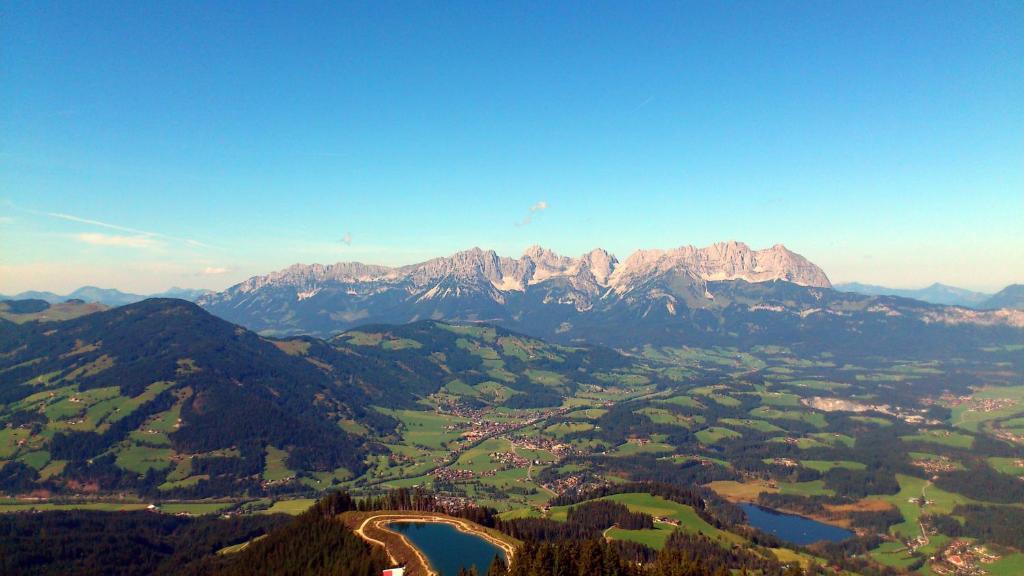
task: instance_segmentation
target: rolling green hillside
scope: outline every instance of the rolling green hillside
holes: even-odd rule
[[[4,326],[0,333],[0,456],[3,462],[1,490],[15,492],[40,487],[53,492],[86,493],[120,490],[163,495],[219,495],[266,491],[274,481],[260,481],[268,447],[280,450],[282,465],[297,472],[343,476],[362,472],[366,444],[337,425],[338,420],[360,421],[363,427],[392,427],[394,422],[374,411],[365,411],[368,399],[356,381],[333,377],[311,363],[288,354],[263,338],[212,316],[192,304],[178,300],[151,300],[59,323],[31,323]]]

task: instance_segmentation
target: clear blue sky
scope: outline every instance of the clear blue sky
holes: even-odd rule
[[[1024,2],[894,2],[462,3],[258,3],[150,2],[6,2],[0,10],[0,293],[32,288],[65,291],[86,283],[152,292],[174,285],[222,288],[251,275],[302,262],[360,261],[399,265],[480,245],[515,257],[534,242],[574,256],[599,245],[624,258],[634,249],[739,240],[759,248],[781,242],[819,263],[832,278],[911,287],[939,281],[992,291],[1024,277]]]

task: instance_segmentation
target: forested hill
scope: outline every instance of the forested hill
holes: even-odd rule
[[[183,300],[154,299],[63,322],[0,325],[0,421],[7,429],[2,460],[15,460],[2,468],[0,491],[15,492],[33,487],[44,478],[46,490],[124,490],[147,492],[161,485],[163,493],[188,492],[203,483],[207,491],[226,493],[260,490],[259,477],[267,454],[278,455],[286,469],[335,474],[359,474],[363,465],[365,442],[339,428],[338,421],[356,420],[368,428],[394,426],[390,420],[367,408],[368,398],[357,380],[338,378],[249,331],[219,319]]]
[[[394,407],[414,407],[421,398],[441,391],[466,403],[478,405],[489,404],[518,408],[561,405],[563,398],[574,395],[579,386],[596,381],[597,374],[639,367],[636,360],[606,348],[560,346],[494,326],[483,324],[451,324],[434,321],[421,321],[404,325],[377,325],[365,326],[342,334],[328,341],[305,338],[280,342],[282,348],[306,357],[319,365],[329,365],[335,374],[358,365],[360,378],[371,385],[368,389],[376,404]]]
[[[395,430],[399,423],[374,407],[413,408],[421,398],[441,392],[464,404],[516,407],[556,406],[582,386],[596,381],[597,374],[636,365],[635,361],[608,349],[558,346],[486,325],[460,326],[428,321],[402,326],[371,326],[325,341],[307,337],[272,341],[218,318],[186,300],[152,299],[62,322],[1,323],[0,332],[0,493],[17,494],[40,490],[56,495],[125,491],[149,497],[184,498],[317,490],[364,473],[367,452]]]

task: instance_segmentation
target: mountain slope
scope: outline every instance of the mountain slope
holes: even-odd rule
[[[0,459],[14,458],[40,468],[54,464],[49,489],[67,491],[129,489],[144,492],[166,483],[165,490],[186,489],[201,493],[263,490],[257,480],[272,447],[287,469],[312,473],[358,473],[363,465],[364,442],[339,428],[339,420],[361,420],[364,426],[389,426],[389,419],[365,408],[369,400],[354,378],[338,378],[244,329],[225,322],[184,301],[153,299],[64,322],[0,326],[0,421],[10,425],[0,443]],[[3,472],[13,475],[8,463]]]
[[[842,344],[865,354],[886,345],[909,350],[928,342],[935,352],[982,341],[1020,338],[1024,315],[1004,312],[978,312],[889,296],[870,296],[834,291],[821,269],[780,245],[756,252],[739,243],[724,243],[701,249],[687,247],[666,251],[639,251],[622,263],[601,249],[574,259],[534,246],[517,260],[476,249],[398,269],[347,262],[330,266],[296,265],[279,272],[250,279],[223,292],[202,297],[198,302],[211,312],[262,333],[274,335],[305,334],[328,336],[368,323],[399,324],[424,319],[489,322],[536,337],[559,342],[587,342],[622,348],[650,345],[713,345],[800,344],[820,348]]]
[[[987,294],[937,283],[924,288],[916,289],[898,289],[881,286],[851,282],[852,283],[835,284],[834,289],[844,292],[850,292],[867,295],[888,295],[914,299],[934,304],[952,305],[975,308],[991,295]]]
[[[1006,287],[1002,290],[983,302],[979,304],[978,308],[990,310],[1005,309],[1024,310],[1024,284],[1015,284]]]
[[[755,252],[743,243],[727,242],[700,249],[688,246],[670,250],[639,250],[622,263],[603,250],[596,249],[578,258],[564,257],[535,245],[516,260],[477,248],[397,269],[349,262],[332,265],[295,265],[282,271],[249,279],[220,293],[203,296],[197,301],[205,308],[229,320],[268,334],[308,333],[327,336],[364,323],[402,323],[425,318],[509,322],[520,316],[524,306],[551,308],[570,306],[580,314],[635,295],[637,290],[667,278],[680,278],[692,282],[695,299],[708,299],[705,286],[708,281],[742,280],[756,283],[780,280],[808,287],[830,287],[828,279],[818,267],[781,245]]]
[[[199,497],[309,490],[362,474],[368,456],[394,435],[399,423],[386,414],[391,409],[422,410],[421,400],[434,394],[460,406],[557,407],[580,387],[596,383],[599,376],[626,367],[645,370],[634,361],[608,349],[558,346],[488,325],[456,326],[427,320],[403,326],[368,326],[327,341],[306,337],[271,341],[215,317],[195,305],[180,300],[152,299],[67,321],[16,324],[0,322],[0,492],[19,493],[38,491],[64,494],[121,491],[160,497]]]

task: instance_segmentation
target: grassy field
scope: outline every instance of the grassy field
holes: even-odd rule
[[[699,517],[692,507],[687,506],[645,493],[625,493],[608,496],[600,499],[616,502],[627,506],[631,511],[646,513],[655,518],[664,517],[679,521],[681,529],[702,533],[727,545],[743,542],[742,538],[734,534],[718,530]],[[655,528],[650,530],[626,530],[615,528],[609,530],[608,536],[614,539],[628,540],[642,543],[660,550],[675,527],[666,523],[656,523]],[[551,507],[549,517],[554,520],[565,521],[569,506]],[[516,511],[520,518],[526,512]]]
[[[203,515],[216,513],[236,505],[232,502],[175,502],[160,504],[160,510],[165,513],[172,514],[185,513],[193,515]]]
[[[985,387],[975,392],[971,397],[973,401],[992,400],[1003,400],[1006,405],[989,411],[977,410],[975,406],[969,402],[953,407],[950,421],[956,426],[972,432],[978,432],[986,423],[994,420],[1007,418],[1019,414],[1024,414],[1024,386],[1014,386],[1012,387]]]
[[[143,510],[149,505],[145,503],[102,503],[98,502],[86,503],[55,504],[51,503],[33,503],[4,501],[0,503],[0,513],[13,512],[19,512],[31,510],[45,511],[72,510],[115,511]]]
[[[1002,473],[1017,476],[1024,476],[1024,459],[1017,458],[991,457],[986,460],[992,468]]]
[[[779,491],[783,494],[805,496],[830,495],[834,495],[834,491],[825,488],[823,480],[816,480],[815,481],[792,483],[788,483],[782,482],[778,483]]]
[[[896,506],[904,517],[905,521],[891,527],[890,531],[894,534],[904,538],[914,537],[920,534],[918,521],[923,512],[939,514],[949,514],[957,504],[965,504],[974,502],[966,497],[944,491],[919,478],[897,474],[897,479],[901,488],[900,492],[894,495],[879,496],[879,498],[887,501]],[[913,498],[918,498],[923,494],[935,503],[925,507],[909,501]]]
[[[278,500],[269,508],[259,512],[265,514],[281,514],[298,515],[310,508],[315,503],[315,499],[296,499],[292,500]]]
[[[793,410],[782,410],[768,406],[761,406],[750,411],[751,416],[758,419],[777,420],[796,420],[805,422],[819,428],[825,428],[827,423],[824,415],[817,412]]]
[[[899,437],[906,442],[920,442],[936,444],[957,448],[968,449],[973,445],[974,437],[964,434],[943,430],[934,429],[936,430],[925,430],[918,434]]]
[[[497,469],[500,465],[490,459],[489,454],[495,452],[511,452],[511,444],[507,439],[503,439],[492,438],[485,441],[461,454],[457,461],[453,465],[454,468],[467,470],[471,470],[475,472],[486,472]]]
[[[853,470],[863,470],[867,467],[865,464],[858,462],[841,460],[837,461],[811,460],[801,460],[800,463],[802,466],[822,472],[826,472],[834,468],[843,468]]]
[[[661,453],[672,453],[675,449],[673,446],[658,442],[653,442],[642,444],[635,442],[628,442],[619,446],[609,454],[616,456],[630,456],[638,454]]]
[[[288,452],[268,445],[266,448],[265,465],[262,475],[264,480],[270,482],[283,480],[287,478],[294,477],[295,473],[287,467],[285,461],[288,456]]]
[[[546,428],[545,432],[559,438],[563,437],[568,434],[579,432],[592,430],[594,426],[593,424],[585,422],[559,422],[561,423],[554,424]]]
[[[772,487],[763,481],[756,481],[740,482],[729,480],[715,481],[705,485],[724,498],[734,501],[756,502],[758,495],[763,492],[775,493],[780,492],[778,488]]]
[[[744,427],[767,433],[778,432],[784,432],[784,429],[769,422],[762,420],[728,418],[722,418],[717,421],[730,426]]]
[[[740,433],[724,427],[711,427],[706,429],[698,431],[695,435],[699,441],[705,444],[714,444],[724,439],[737,438],[742,436]]]
[[[676,396],[660,401],[667,404],[673,404],[686,407],[695,408],[701,408],[703,407],[699,402],[688,396]]]
[[[1012,553],[1005,554],[997,561],[991,564],[984,565],[985,570],[992,576],[1019,576],[1024,574],[1024,553]]]
[[[403,410],[393,410],[378,408],[380,412],[387,414],[400,420],[404,426],[403,443],[413,446],[418,445],[435,450],[447,449],[449,443],[459,439],[460,435],[458,431],[445,430],[445,427],[454,424],[465,423],[465,419],[451,415],[439,414],[431,411]]]
[[[151,469],[163,470],[171,466],[174,453],[170,448],[157,448],[135,444],[130,444],[118,450],[116,464],[123,469],[142,474]]]
[[[892,568],[903,569],[917,561],[916,557],[910,555],[908,551],[901,542],[885,542],[880,546],[870,551],[870,556],[876,561]]]

